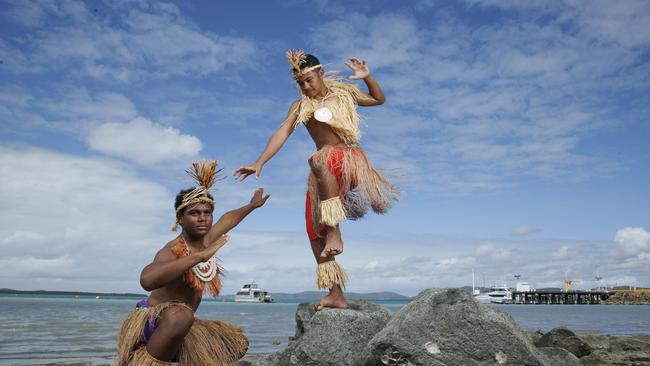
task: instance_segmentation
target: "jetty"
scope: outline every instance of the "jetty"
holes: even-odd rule
[[[558,290],[540,291],[534,290],[536,291],[516,291],[512,292],[512,303],[515,304],[601,304],[603,301],[608,299],[611,293],[607,291],[564,291]]]

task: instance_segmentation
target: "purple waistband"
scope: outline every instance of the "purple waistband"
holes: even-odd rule
[[[143,339],[139,346],[146,345],[156,329],[158,316],[151,316],[147,322],[143,331]],[[143,299],[136,304],[136,311],[145,311],[153,306],[151,304],[147,299]]]
[[[147,300],[149,299],[141,299],[136,305],[136,309],[147,309],[152,307],[151,303]]]

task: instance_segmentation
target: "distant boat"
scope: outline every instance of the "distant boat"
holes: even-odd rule
[[[512,303],[512,294],[508,287],[504,284],[498,284],[491,287],[491,291],[487,293],[487,297],[488,296],[491,303],[500,303],[498,304]]]
[[[257,284],[254,281],[249,284],[246,284],[235,294],[234,299],[235,302],[248,303],[265,303],[263,302],[271,303],[276,301],[268,292],[263,289],[259,288]]]

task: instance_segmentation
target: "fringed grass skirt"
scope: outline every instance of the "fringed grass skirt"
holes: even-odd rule
[[[361,147],[337,147],[327,146],[320,149],[309,158],[312,165],[326,168],[336,178],[338,185],[338,195],[343,207],[347,219],[354,220],[363,217],[371,209],[376,213],[382,214],[387,212],[400,194],[399,190],[386,178],[372,167]],[[322,217],[321,203],[316,178],[313,173],[309,173],[306,209],[306,219],[307,231],[311,241],[324,235],[323,227],[324,221]]]
[[[222,366],[231,365],[244,356],[248,348],[249,343],[241,329],[227,323],[215,320],[205,320],[195,319],[190,331],[185,337],[177,355],[177,359],[180,365],[195,366]],[[139,348],[144,347],[144,330],[151,316],[159,316],[162,311],[171,306],[188,306],[179,302],[167,302],[147,309],[137,309],[132,312],[124,319],[117,337],[117,353],[115,361],[116,366],[141,365],[136,352]]]

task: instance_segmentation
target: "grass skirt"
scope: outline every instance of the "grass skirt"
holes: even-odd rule
[[[241,329],[227,323],[215,320],[205,320],[195,319],[190,331],[185,337],[178,353],[177,358],[180,365],[204,366],[221,366],[231,365],[244,356],[248,348],[248,341]],[[114,364],[118,366],[141,365],[139,358],[136,352],[139,348],[143,347],[144,331],[145,326],[151,316],[156,316],[170,306],[182,306],[187,307],[187,305],[177,302],[166,302],[145,310],[134,310],[124,319],[117,337],[117,353]]]
[[[386,178],[372,167],[361,147],[340,147],[326,146],[319,150],[310,157],[311,165],[327,169],[336,179],[338,183],[338,197],[342,203],[345,214],[345,218],[353,220],[363,217],[371,209],[376,213],[382,214],[387,212],[400,194],[399,190]],[[316,178],[314,174],[310,173],[308,181],[308,189],[310,202],[311,216],[313,228],[319,228],[329,220],[323,220],[323,212]],[[320,229],[316,231],[320,236]]]

